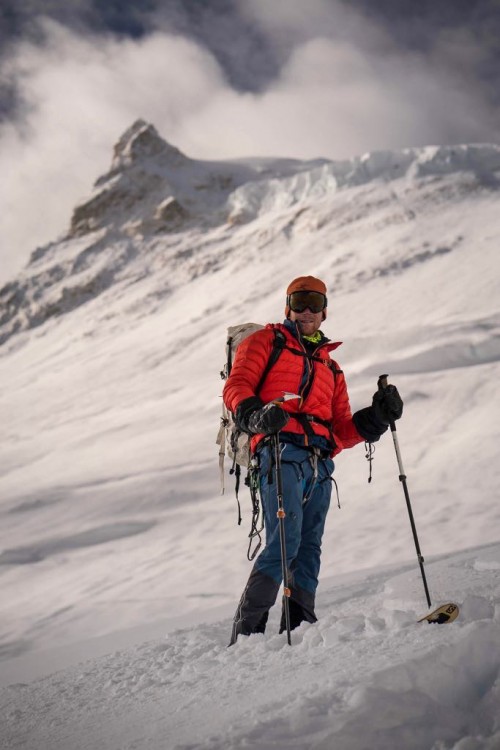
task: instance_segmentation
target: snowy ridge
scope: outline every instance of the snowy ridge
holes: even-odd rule
[[[47,747],[58,750],[102,747],[147,750],[201,748],[208,750],[251,748],[313,748],[317,750],[385,750],[391,746],[411,750],[496,750],[500,743],[500,717],[497,710],[500,696],[500,549],[498,545],[451,556],[427,566],[437,595],[458,597],[462,608],[460,619],[450,626],[418,625],[416,603],[423,598],[416,570],[377,572],[345,582],[323,584],[321,621],[314,626],[306,624],[293,633],[292,649],[287,646],[284,636],[277,635],[277,617],[272,618],[268,634],[251,636],[226,649],[229,620],[172,632],[167,637],[66,669],[31,685],[15,684],[1,691],[0,700],[6,704],[4,742],[0,747]]]
[[[345,161],[323,163],[291,176],[246,184],[235,190],[228,198],[232,220],[251,220],[270,211],[279,211],[301,202],[321,200],[334,190],[356,187],[374,181],[390,182],[405,177],[409,180],[468,172],[474,175],[479,183],[500,186],[500,148],[492,145],[464,145],[453,147],[431,147],[419,149],[405,149],[398,152],[388,151],[370,153]]]
[[[264,213],[283,210],[301,202],[320,200],[336,189],[355,187],[377,180],[390,181],[406,176],[412,179],[468,172],[473,174],[481,184],[500,186],[500,148],[492,145],[470,145],[377,152],[338,162],[321,159],[306,162],[286,159],[251,160],[216,163],[197,161],[186,157],[179,150],[162,139],[152,125],[139,120],[116,143],[111,171],[97,180],[95,195],[75,209],[70,236],[85,233],[107,224],[121,225],[128,234],[143,234],[176,230],[190,219],[207,224],[247,222]]]
[[[211,242],[228,243],[227,260],[239,260],[238,226],[261,218],[268,224],[267,232],[280,231],[289,234],[302,227],[315,231],[334,221],[338,227],[347,226],[390,206],[393,215],[383,219],[395,223],[414,221],[419,208],[406,205],[408,191],[424,194],[427,204],[457,192],[463,199],[483,189],[494,191],[500,186],[500,146],[480,145],[408,149],[398,152],[377,152],[341,162],[257,159],[231,162],[205,162],[189,159],[159,136],[154,127],[139,119],[117,142],[110,172],[97,179],[95,193],[75,208],[68,237],[33,251],[29,266],[21,276],[0,289],[0,345],[16,332],[42,325],[47,320],[74,310],[121,282],[134,283],[160,264],[170,271],[173,285],[185,282],[186,267],[195,266],[188,278],[212,272],[222,260],[203,259]],[[412,263],[423,262],[440,253],[450,252],[452,247],[423,247],[373,272],[382,275],[400,271]],[[174,251],[183,235],[190,247]],[[369,271],[362,271],[353,279],[357,285]]]

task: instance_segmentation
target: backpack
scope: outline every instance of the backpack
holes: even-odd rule
[[[219,447],[219,465],[221,485],[221,494],[225,493],[225,481],[224,463],[227,454],[233,462],[229,473],[235,475],[235,490],[238,507],[238,525],[241,524],[241,510],[238,496],[242,467],[248,469],[245,482],[250,489],[253,507],[252,528],[250,534],[250,543],[247,556],[250,561],[255,557],[260,546],[260,532],[264,526],[257,528],[259,512],[258,493],[258,475],[252,470],[250,448],[251,436],[241,431],[237,426],[233,414],[223,403],[220,424],[216,442]],[[228,327],[227,331],[226,348],[226,361],[220,373],[221,377],[224,381],[229,377],[237,349],[241,342],[256,331],[261,330],[265,327],[255,323],[246,323]],[[269,372],[278,359],[285,345],[285,335],[277,329],[273,329],[274,333],[273,348],[256,389],[257,396]],[[259,536],[259,543],[255,551],[251,553],[252,540],[255,536]]]
[[[249,468],[250,464],[250,446],[251,436],[239,430],[235,423],[234,416],[223,402],[221,421],[216,441],[219,446],[219,464],[221,479],[221,494],[224,494],[224,461],[226,453],[234,462],[230,473],[237,473],[237,467]],[[241,342],[256,331],[261,330],[265,327],[255,323],[246,323],[228,327],[227,333],[226,348],[226,361],[220,373],[222,379],[227,380],[231,371],[237,349]],[[271,368],[275,364],[285,345],[285,336],[279,329],[274,329],[274,339],[272,352],[256,389],[257,396]]]

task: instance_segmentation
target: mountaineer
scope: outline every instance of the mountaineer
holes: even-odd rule
[[[237,428],[251,436],[251,451],[258,469],[267,543],[256,559],[236,611],[229,645],[233,645],[240,634],[264,633],[270,609],[275,602],[285,571],[288,584],[287,624],[284,605],[279,632],[296,628],[304,621],[315,623],[315,597],[319,575],[322,538],[332,490],[333,458],[341,451],[364,441],[371,443],[378,441],[390,423],[402,417],[403,403],[395,386],[389,385],[375,392],[371,405],[352,414],[344,374],[330,355],[340,344],[331,342],[319,328],[327,316],[327,289],[323,281],[312,276],[295,278],[286,290],[285,320],[283,324],[270,324],[247,337],[238,347],[233,365],[223,391],[224,404],[234,415]],[[278,434],[279,440],[286,548],[286,565],[281,556],[276,469],[272,442]],[[281,351],[262,383],[260,382],[279,333]]]

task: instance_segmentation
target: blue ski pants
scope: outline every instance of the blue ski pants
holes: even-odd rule
[[[317,459],[317,477],[314,476],[314,463],[310,451],[289,443],[280,443],[284,509],[286,513],[285,528],[287,566],[292,574],[292,586],[297,586],[314,597],[318,583],[322,538],[331,497],[334,462],[330,457]],[[271,445],[264,445],[259,452],[260,485],[266,534],[266,545],[256,560],[254,569],[271,578],[279,585],[282,580],[281,552],[279,531],[276,471]]]

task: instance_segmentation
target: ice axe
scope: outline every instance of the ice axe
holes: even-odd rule
[[[414,518],[407,483],[407,478],[403,466],[396,426],[393,420],[389,424],[392,436],[399,469],[399,479],[402,484],[408,512],[414,541],[426,597],[428,608],[432,607],[424,566],[424,559],[420,547]],[[427,615],[419,621],[426,620],[431,623],[437,623],[442,624],[446,622],[450,622],[458,617],[458,606],[453,603],[447,603]],[[383,374],[379,376],[377,384],[378,389],[382,391],[388,386],[388,374]]]

